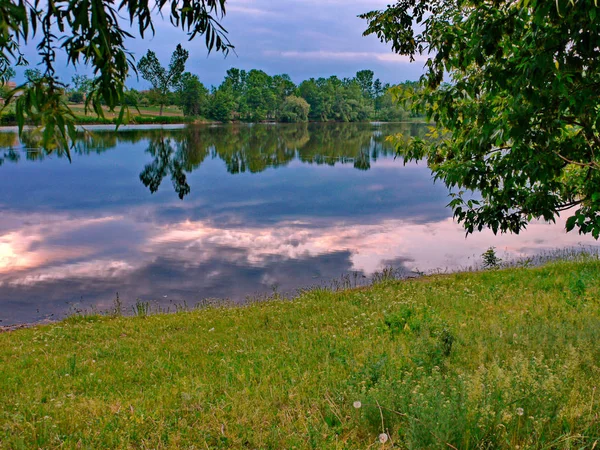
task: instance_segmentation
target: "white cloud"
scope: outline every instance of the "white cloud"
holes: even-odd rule
[[[238,13],[255,17],[264,17],[266,16],[277,17],[281,15],[277,12],[268,10],[254,7],[246,6],[239,6],[234,4],[227,7],[227,13]]]
[[[410,57],[391,53],[365,52],[337,51],[326,51],[322,50],[314,51],[298,51],[294,50],[284,51],[273,51],[269,50],[262,53],[266,56],[298,59],[321,60],[356,61],[373,61],[395,63],[410,63]],[[423,56],[416,56],[415,60],[423,62],[428,59]]]

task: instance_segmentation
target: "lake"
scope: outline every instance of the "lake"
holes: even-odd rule
[[[481,262],[481,254],[492,245],[503,259],[534,255],[560,247],[597,244],[591,237],[565,233],[562,218],[556,224],[534,223],[522,235],[493,235],[489,230],[466,237],[462,227],[453,221],[446,187],[434,181],[425,163],[404,165],[384,138],[396,133],[425,135],[425,124],[323,124],[200,126],[156,128],[130,127],[117,132],[92,127],[71,152],[71,161],[64,155],[24,149],[13,132],[0,132],[0,220],[0,325],[60,318],[74,311],[111,309],[117,294],[129,312],[137,299],[171,310],[185,302],[190,307],[205,299],[228,299],[236,302],[277,291],[288,294],[309,286],[333,286],[345,273],[362,282],[384,267],[392,267],[402,273],[460,270]]]

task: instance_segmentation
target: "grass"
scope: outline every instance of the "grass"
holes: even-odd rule
[[[151,116],[158,116],[160,111],[160,106],[148,106],[144,107],[140,106],[139,111],[134,107],[130,107],[131,113],[132,115]],[[95,118],[96,114],[92,111],[85,112],[85,104],[70,104],[69,106],[74,113],[79,116],[90,116]],[[178,106],[172,105],[163,107],[163,117],[174,116],[183,117],[183,112]],[[104,107],[104,113],[107,118],[114,118],[118,116],[119,112],[119,108],[112,112],[108,108]]]
[[[312,290],[293,300],[273,300],[241,307],[214,307],[168,315],[106,316],[78,316],[60,323],[0,334],[0,448],[154,448],[348,449],[367,448],[456,449],[477,448],[597,448],[600,437],[600,263],[597,257],[579,261],[556,262],[537,268],[519,268],[433,276],[407,281],[382,280],[373,286],[344,291]]]
[[[162,116],[159,116],[160,107],[149,106],[147,107],[140,107],[139,111],[133,107],[130,108],[131,117],[130,124],[177,124],[195,122],[203,120],[197,118],[185,117],[179,107],[175,106],[165,106]],[[104,108],[105,118],[98,118],[95,113],[91,111],[85,112],[85,106],[82,104],[69,104],[76,117],[77,123],[81,125],[102,124],[114,124],[119,114],[119,108],[111,112],[108,108]],[[0,126],[16,125],[16,117],[13,110],[0,114]]]

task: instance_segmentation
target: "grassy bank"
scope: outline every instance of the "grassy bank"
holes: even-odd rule
[[[180,108],[174,106],[164,107],[163,115],[159,117],[160,107],[148,107],[136,109],[132,107],[130,111],[131,113],[129,124],[171,124],[192,123],[199,119],[184,116]],[[104,108],[105,117],[101,118],[91,111],[86,112],[83,104],[72,104],[70,106],[76,117],[77,123],[81,125],[102,124],[115,124],[117,120],[119,111],[111,111],[107,108]],[[15,111],[8,111],[0,114],[0,126],[12,126],[17,125]]]
[[[561,262],[534,269],[516,269],[428,277],[407,282],[385,281],[369,288],[341,292],[311,291],[292,301],[272,301],[240,308],[219,308],[150,317],[75,317],[59,324],[0,334],[0,447],[5,448],[340,448],[593,448],[600,437],[600,260]],[[377,440],[382,431],[390,436],[384,445]]]

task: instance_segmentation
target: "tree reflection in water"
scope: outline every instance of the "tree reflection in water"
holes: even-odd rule
[[[165,178],[170,178],[176,194],[182,199],[192,191],[186,176],[197,168],[208,158],[222,160],[230,174],[263,172],[268,169],[284,166],[295,160],[308,164],[353,164],[354,168],[367,171],[378,158],[394,154],[394,148],[385,138],[390,135],[400,133],[415,136],[424,136],[426,127],[419,123],[372,124],[366,123],[340,123],[318,124],[191,126],[180,129],[129,129],[117,132],[111,131],[94,131],[82,133],[71,152],[79,156],[107,151],[123,143],[134,143],[144,140],[148,141],[147,153],[154,159],[140,172],[140,180],[153,194],[159,189]],[[51,152],[35,149],[35,142],[27,142],[27,135],[20,144],[12,133],[0,133],[0,147],[5,148],[0,155],[0,165],[5,162],[19,162],[20,156],[16,149],[26,147],[26,160],[41,160]],[[65,152],[55,151],[55,157],[66,157]]]

